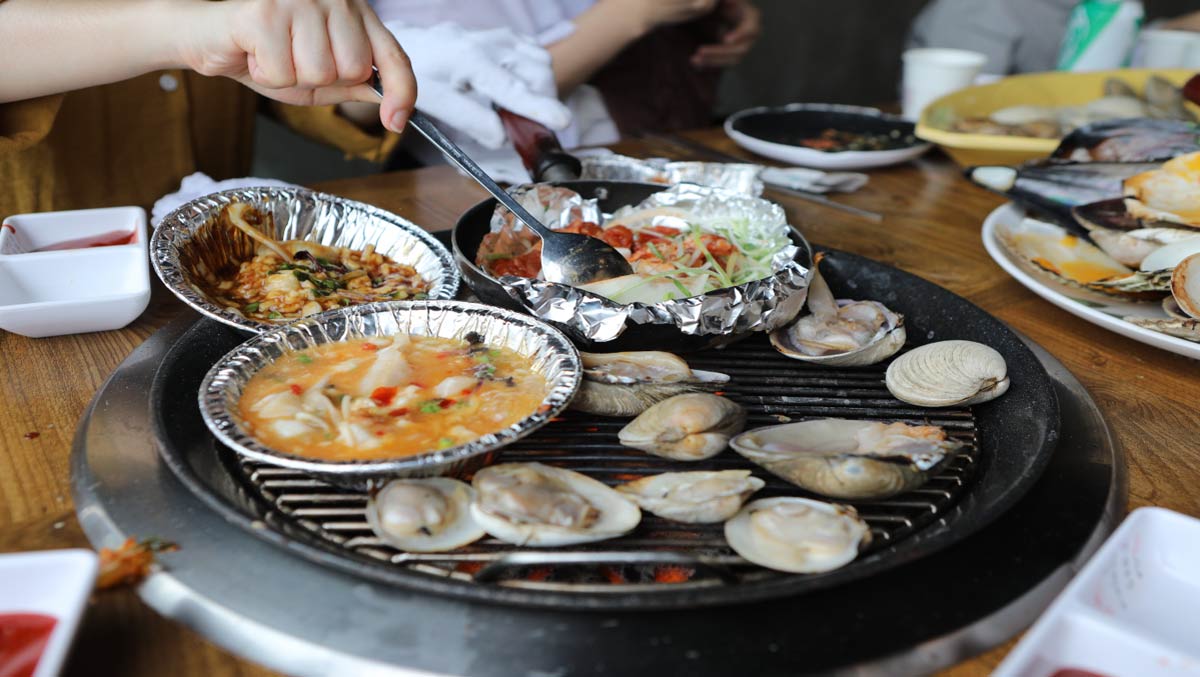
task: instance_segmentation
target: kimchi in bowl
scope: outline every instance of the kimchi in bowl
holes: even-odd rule
[[[481,304],[450,301],[413,301],[369,304],[326,312],[272,329],[248,340],[220,359],[205,376],[198,393],[201,412],[208,429],[225,445],[247,458],[319,475],[336,484],[362,487],[393,477],[461,476],[491,462],[498,449],[539,429],[565,408],[579,387],[582,367],[576,349],[562,333],[531,317]]]

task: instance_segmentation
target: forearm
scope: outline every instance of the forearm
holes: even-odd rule
[[[602,0],[574,19],[575,30],[567,37],[548,46],[559,96],[564,96],[589,79],[628,45],[646,33],[649,28],[639,14],[629,11],[623,3]]]
[[[0,62],[3,66],[3,75],[0,79],[0,103],[26,99],[124,80],[153,70],[180,66],[171,37],[186,28],[185,14],[201,8],[193,0],[0,0]]]

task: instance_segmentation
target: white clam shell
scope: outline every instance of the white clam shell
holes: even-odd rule
[[[661,457],[684,461],[697,461],[713,457],[726,448],[730,437],[743,429],[745,422],[745,410],[732,400],[709,393],[689,393],[671,397],[648,408],[618,433],[620,443]]]
[[[727,542],[743,558],[760,566],[792,573],[817,573],[836,569],[854,560],[862,548],[869,544],[871,539],[869,526],[859,517],[853,507],[796,497],[777,497],[754,501],[744,506],[734,518],[726,522],[724,530]]]
[[[1200,318],[1200,254],[1192,254],[1180,262],[1175,268],[1172,274],[1171,285],[1172,297],[1180,310],[1191,318]]]
[[[484,530],[475,524],[470,514],[470,506],[474,493],[470,486],[461,481],[442,477],[394,480],[386,484],[368,500],[366,512],[367,521],[374,533],[383,541],[401,550],[412,552],[440,552],[454,549],[476,541],[484,535]]]
[[[752,476],[749,470],[729,470],[716,472],[704,471],[665,473],[649,476],[618,486],[616,489],[636,501],[642,509],[664,518],[687,523],[713,523],[725,521],[737,513],[747,498],[766,484],[762,480]]]
[[[885,380],[889,392],[898,399],[911,404],[928,407],[967,406],[991,400],[1005,393],[1009,386],[1006,362],[1000,353],[985,345],[971,341],[951,340],[927,344],[914,349],[896,359],[887,369]]]
[[[902,348],[907,338],[902,315],[893,312],[881,303],[870,301],[857,301],[841,299],[836,301],[840,308],[855,303],[870,303],[879,307],[887,320],[885,324],[868,343],[854,350],[817,356],[805,354],[796,346],[792,332],[795,323],[770,333],[770,341],[777,351],[791,359],[830,366],[866,366],[878,363],[890,357]]]
[[[1151,272],[1176,268],[1183,260],[1200,252],[1200,236],[1175,242],[1156,249],[1145,257],[1142,261],[1140,268],[1143,272]]]
[[[621,494],[598,481],[577,472],[538,463],[513,463],[487,467],[477,472],[472,483],[477,495],[471,506],[471,514],[476,523],[492,536],[509,543],[524,546],[562,546],[597,541],[620,536],[634,529],[640,521],[641,513],[636,504]],[[562,491],[571,493],[587,502],[596,512],[596,518],[589,525],[578,527],[561,525],[527,519],[518,520],[490,511],[487,507],[493,498],[487,494],[487,478],[514,473],[535,476],[537,480]]]

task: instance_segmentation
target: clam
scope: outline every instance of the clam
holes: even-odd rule
[[[877,363],[891,356],[903,346],[906,339],[902,316],[875,301],[836,300],[820,274],[818,266],[822,257],[818,253],[814,266],[815,272],[809,287],[807,302],[810,313],[787,326],[770,333],[770,342],[780,353],[793,359],[834,366],[864,366]]]
[[[1171,228],[1145,228],[1126,231],[1103,228],[1097,228],[1090,231],[1089,236],[1096,245],[1121,264],[1135,268],[1141,266],[1143,260],[1152,252],[1167,245],[1190,239],[1200,239],[1200,231]]]
[[[675,396],[651,406],[621,430],[618,435],[620,443],[662,457],[684,461],[695,461],[710,458],[725,449],[731,436],[741,431],[744,426],[746,414],[742,407],[729,399],[708,393],[689,393]]]
[[[766,427],[745,432],[731,440],[730,446],[741,455],[787,481],[809,491],[828,497],[851,500],[881,499],[920,487],[934,470],[961,447],[961,443],[948,438],[940,427],[839,419],[819,419]]]
[[[886,387],[893,396],[907,403],[927,407],[966,406],[989,401],[1005,393],[1010,385],[1006,363],[1002,355],[993,348],[976,342],[960,340],[951,340],[927,344],[914,349],[898,358],[888,367],[885,376]]]
[[[1129,295],[1145,295],[1174,291],[1173,281],[1175,269],[1186,259],[1200,252],[1200,237],[1183,239],[1155,249],[1143,258],[1138,271],[1097,281],[1087,285],[1091,288],[1112,293],[1123,293]]]
[[[623,495],[603,484],[577,472],[536,463],[513,463],[488,467],[476,472],[473,481],[476,497],[470,508],[471,514],[477,524],[494,537],[516,545],[559,546],[597,541],[620,536],[634,529],[640,521],[640,509]]]
[[[367,521],[374,533],[383,541],[401,550],[412,552],[442,552],[472,543],[484,535],[484,530],[474,523],[470,514],[470,506],[474,493],[470,486],[460,481],[448,478],[433,478],[394,480],[386,484],[368,500],[366,511]]]
[[[713,523],[725,521],[736,514],[748,497],[764,486],[763,480],[752,476],[749,470],[727,470],[714,472],[702,471],[657,474],[621,485],[615,488],[637,502],[641,508],[666,519],[689,523]]]
[[[748,561],[771,569],[794,573],[818,573],[836,569],[851,562],[871,541],[870,529],[852,507],[796,497],[777,497],[754,501],[748,504],[732,519],[725,523],[725,537],[732,549]]]
[[[672,353],[657,351],[637,351],[605,354],[580,352],[585,374],[580,389],[570,405],[572,409],[595,414],[614,416],[637,416],[654,404],[674,396],[690,392],[716,391],[730,378],[720,373],[691,369],[685,361]]]
[[[1200,319],[1200,252],[1189,256],[1180,262],[1174,269],[1171,282],[1172,297],[1180,310],[1189,317],[1195,319]]]

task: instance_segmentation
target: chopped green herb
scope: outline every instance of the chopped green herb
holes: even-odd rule
[[[260,306],[260,302],[256,302],[248,304],[243,308],[246,313],[253,313],[257,311]]]
[[[351,305],[351,303],[350,299],[343,297],[338,300],[339,304],[343,306],[347,306]]]
[[[440,400],[435,399],[422,402],[419,406],[419,411],[423,413],[429,413],[427,414],[435,413],[441,410]]]
[[[269,319],[278,319],[283,318],[281,314],[275,311],[271,311],[268,316]]]
[[[418,293],[414,294],[413,298],[417,300],[424,300],[429,298],[427,293],[420,292],[422,293]]]
[[[314,361],[312,358],[304,353],[298,353],[296,356],[296,360],[304,364],[310,364]]]
[[[398,300],[403,300],[408,298],[408,293],[404,291],[396,291],[391,294],[391,298]]]
[[[455,442],[452,438],[447,437],[443,437],[439,439],[437,447],[439,450],[448,448],[454,446]]]

